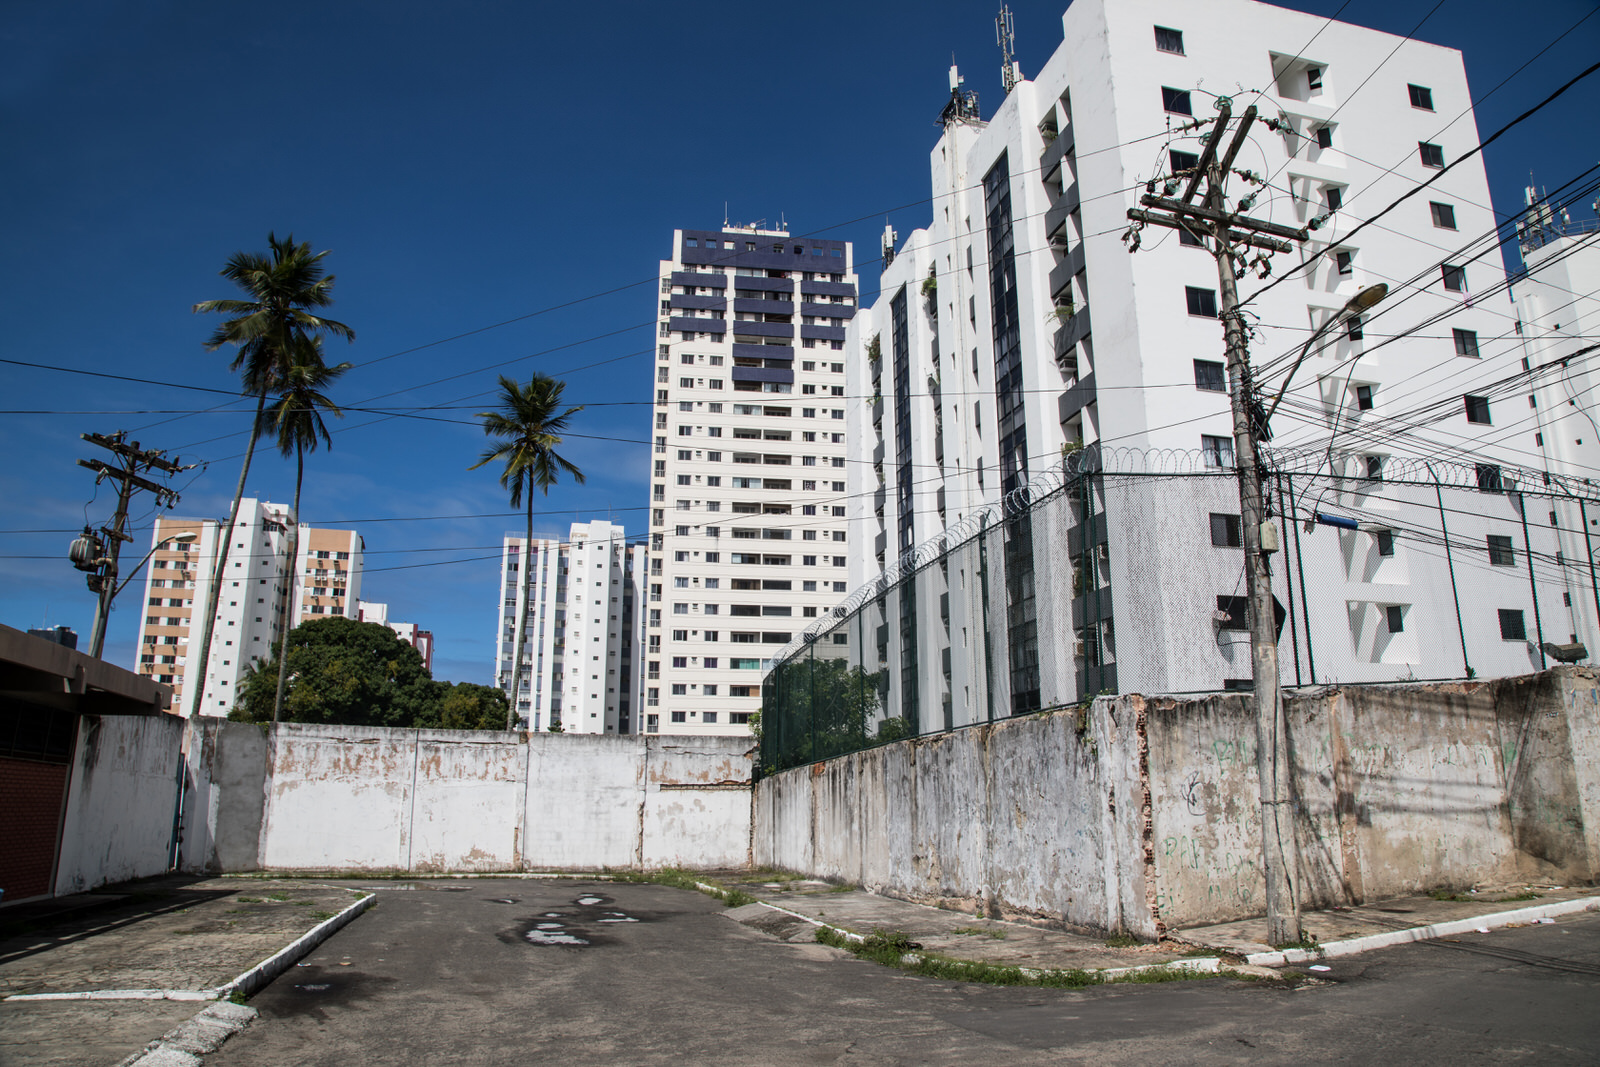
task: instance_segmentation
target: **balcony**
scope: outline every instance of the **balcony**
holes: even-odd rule
[[[1047,144],[1041,154],[1039,171],[1043,180],[1047,182],[1052,181],[1065,156],[1074,150],[1072,126],[1069,126],[1066,130],[1059,133],[1054,140]]]
[[[1074,417],[1085,407],[1096,400],[1095,376],[1091,373],[1077,380],[1062,393],[1058,402],[1059,421],[1063,423]]]
[[[699,317],[690,318],[673,316],[669,323],[671,330],[685,332],[701,332],[723,334],[726,330],[726,322],[722,319],[705,318]]]
[[[1047,211],[1045,215],[1045,230],[1047,235],[1052,237],[1065,229],[1067,218],[1079,206],[1079,190],[1077,181],[1067,186]]]
[[[1091,333],[1090,310],[1086,304],[1076,310],[1075,314],[1063,321],[1055,336],[1055,353],[1058,361],[1065,355],[1072,353],[1076,345]]]
[[[1084,244],[1080,240],[1049,273],[1050,292],[1053,299],[1059,299],[1071,283],[1073,277],[1084,268]]]
[[[792,315],[794,311],[794,302],[787,300],[757,299],[735,297],[733,303],[733,310],[737,312]]]
[[[721,295],[711,296],[697,296],[678,294],[671,296],[670,307],[675,309],[680,308],[722,310],[726,309],[726,301]]]
[[[794,327],[792,323],[771,323],[762,321],[742,320],[736,320],[732,323],[735,337],[746,337],[750,336],[763,337],[794,338]]]
[[[800,310],[801,314],[830,318],[851,319],[857,310],[853,305],[801,303]]]
[[[722,272],[696,272],[676,271],[671,274],[671,282],[675,285],[716,288],[725,288],[727,284],[726,274]]]
[[[788,360],[792,361],[794,357],[794,349],[792,345],[781,345],[747,344],[735,341],[732,350],[733,358],[753,358],[767,360],[773,359]]]

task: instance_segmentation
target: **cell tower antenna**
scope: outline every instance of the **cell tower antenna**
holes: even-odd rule
[[[995,21],[997,40],[997,44],[1001,47],[1003,60],[1002,79],[1007,95],[1023,79],[1019,63],[1014,58],[1014,22],[1012,13],[1007,5],[1003,4]]]
[[[723,227],[725,230],[729,228],[730,223],[728,207],[728,202],[725,200],[724,222]]]

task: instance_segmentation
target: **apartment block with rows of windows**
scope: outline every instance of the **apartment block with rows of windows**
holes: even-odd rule
[[[1541,666],[1533,645],[1536,608],[1546,637],[1584,629],[1553,591],[1533,605],[1525,565],[1521,584],[1483,552],[1489,536],[1536,542],[1505,516],[1473,535],[1483,585],[1451,595],[1439,550],[1406,533],[1383,483],[1392,458],[1433,457],[1477,473],[1485,492],[1500,491],[1502,467],[1539,465],[1540,454],[1510,428],[1526,415],[1490,385],[1519,369],[1522,354],[1498,252],[1473,243],[1497,225],[1481,156],[1447,166],[1479,142],[1460,52],[1249,0],[1216,0],[1200,10],[1179,0],[1076,0],[1062,17],[1063,41],[1036,77],[1001,88],[988,116],[955,76],[930,156],[932,219],[903,240],[889,233],[879,298],[848,326],[851,588],[876,577],[905,552],[1063,462],[1063,454],[1096,444],[1123,469],[1231,471],[1233,440],[1215,261],[1204,235],[1149,226],[1131,233],[1128,212],[1146,191],[1179,192],[1201,154],[1220,90],[1228,92],[1236,119],[1251,105],[1260,112],[1229,178],[1230,201],[1259,219],[1312,230],[1296,254],[1248,255],[1236,263],[1258,383],[1279,386],[1299,350],[1316,337],[1272,423],[1273,447],[1329,454],[1323,471],[1360,481],[1361,493],[1336,494],[1340,512],[1362,526],[1354,548],[1323,528],[1301,539],[1308,558],[1325,551],[1327,569],[1311,568],[1329,605],[1311,639],[1354,662],[1343,681],[1425,676],[1453,640],[1479,675]],[[1089,518],[1061,544],[1034,544],[1025,528],[1004,534],[1011,692],[1036,693],[1026,679],[1040,655],[1035,594],[1071,600],[1078,693],[1218,689],[1248,677],[1212,623],[1230,618],[1241,566],[1226,492],[1204,507],[1174,491],[1154,509],[1162,526],[1180,525],[1179,536],[1153,538],[1152,520],[1106,499],[1103,479],[1082,508]],[[1352,296],[1382,282],[1390,295],[1363,316],[1339,318]],[[936,631],[935,605],[920,597],[924,619],[903,633]],[[1529,620],[1527,641],[1501,622],[1503,608]],[[1360,223],[1412,192],[1375,227]],[[952,684],[930,673],[927,693]]]
[[[496,676],[499,687],[510,692],[517,637],[515,625],[520,605],[525,621],[522,674],[518,686],[517,713],[528,729],[539,731],[558,724],[566,733],[637,733],[640,694],[639,654],[644,620],[638,612],[646,563],[643,543],[629,543],[623,527],[603,520],[571,524],[568,540],[536,539],[529,545],[523,536],[504,537],[496,643]],[[532,570],[526,599],[523,595],[524,567]]]
[[[645,634],[643,731],[664,733],[745,733],[749,716],[759,708],[762,669],[768,656],[845,596],[849,580],[846,329],[857,309],[857,282],[849,243],[791,237],[787,231],[737,227],[674,231],[672,258],[661,261],[651,460],[649,568]]]

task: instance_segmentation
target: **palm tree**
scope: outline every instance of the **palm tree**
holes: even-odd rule
[[[258,414],[258,431],[275,433],[280,452],[286,457],[293,453],[297,463],[292,526],[288,554],[289,566],[284,597],[284,614],[278,654],[279,668],[272,720],[277,723],[282,707],[287,670],[287,637],[294,624],[291,615],[296,576],[299,518],[305,452],[316,450],[320,442],[331,447],[331,438],[322,417],[323,410],[342,419],[343,413],[321,390],[348,371],[352,365],[345,362],[329,368],[322,359],[320,337],[309,337],[302,350],[295,353],[296,360],[281,376],[276,388],[277,399]]]
[[[541,489],[546,494],[564,470],[580,485],[586,481],[584,473],[553,450],[562,443],[569,418],[584,408],[573,406],[557,414],[566,383],[536,372],[526,386],[507,376],[499,376],[499,410],[477,414],[486,436],[498,439],[469,470],[474,470],[496,460],[505,463],[499,482],[510,491],[511,507],[526,503],[526,535],[520,561],[521,585],[506,730],[512,729],[516,719],[526,631],[526,606],[529,600],[532,570],[529,561],[533,528],[533,487]]]
[[[334,275],[325,276],[321,261],[327,252],[312,254],[309,243],[295,243],[291,234],[281,241],[269,232],[269,254],[237,252],[219,274],[238,286],[249,298],[202,301],[192,307],[195,313],[218,313],[230,316],[204,344],[209,352],[229,343],[239,348],[230,369],[241,373],[244,394],[257,396],[256,414],[212,579],[208,612],[204,620],[197,664],[186,670],[186,680],[194,692],[190,715],[199,716],[208,665],[210,646],[234,530],[261,426],[261,418],[268,393],[283,380],[308,339],[329,333],[353,341],[354,331],[343,323],[313,315],[311,310],[330,306]]]

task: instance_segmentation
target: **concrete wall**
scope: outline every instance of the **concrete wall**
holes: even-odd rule
[[[165,873],[168,868],[179,784],[178,769],[183,721],[173,716],[85,715],[81,721],[73,760],[54,890],[55,895],[82,892],[110,883]]]
[[[248,724],[205,722],[190,741],[194,791],[185,833],[184,868],[199,871],[247,870],[502,871],[569,868],[742,866],[749,858],[750,742],[744,739],[490,733],[281,724],[267,730]]]
[[[902,742],[778,774],[756,786],[754,861],[852,881],[891,895],[1154,936],[1169,927],[1231,920],[1261,913],[1260,831],[1253,714],[1246,696],[1219,696],[1193,700],[1126,696],[1096,700],[1093,705]],[[1309,906],[1354,903],[1436,887],[1525,878],[1590,881],[1600,872],[1600,687],[1589,669],[1564,668],[1522,678],[1452,684],[1319,689],[1295,693],[1287,700],[1302,900]]]

